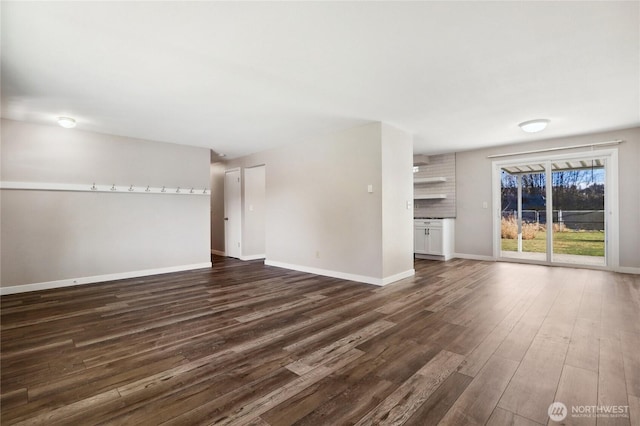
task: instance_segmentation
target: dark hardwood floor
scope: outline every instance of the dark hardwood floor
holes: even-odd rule
[[[382,288],[264,266],[261,261],[245,262],[215,257],[212,269],[6,296],[1,299],[1,424],[87,424],[362,425],[556,424],[548,419],[547,409],[554,400],[570,406],[612,405],[630,407],[626,417],[599,417],[597,424],[640,425],[640,280],[638,276],[565,268],[458,260],[443,262],[416,260],[416,276]],[[596,424],[595,417],[569,417],[565,424]]]

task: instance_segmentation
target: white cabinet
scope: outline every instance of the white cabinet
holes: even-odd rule
[[[434,255],[444,255],[443,227],[439,226],[432,226],[427,229],[427,249],[426,253]]]
[[[427,228],[425,227],[414,226],[414,253],[427,253]]]
[[[453,257],[454,228],[453,219],[416,219],[414,222],[414,252],[417,256],[429,259],[447,260]]]

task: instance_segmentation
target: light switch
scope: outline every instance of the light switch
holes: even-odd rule
[[[373,185],[369,184],[367,188],[368,193],[373,193]]]
[[[485,209],[489,208],[488,207],[488,204],[485,200],[482,204],[482,208]]]
[[[406,203],[406,207],[409,211],[412,207],[412,203],[413,205],[412,201],[407,201]]]

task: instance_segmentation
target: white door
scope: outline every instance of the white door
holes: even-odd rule
[[[234,169],[225,172],[224,202],[225,218],[225,250],[226,256],[240,258],[242,254],[241,247],[241,173],[240,169]]]

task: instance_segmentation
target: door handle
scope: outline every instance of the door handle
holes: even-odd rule
[[[227,221],[230,219],[226,217],[225,216],[224,220]]]

